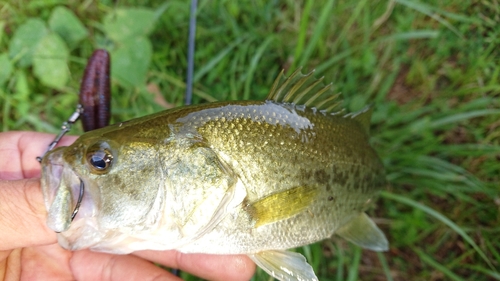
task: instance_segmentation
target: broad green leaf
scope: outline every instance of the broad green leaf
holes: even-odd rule
[[[32,18],[18,28],[15,32],[10,42],[9,47],[9,57],[15,61],[19,59],[19,66],[23,67],[30,66],[32,63],[33,54],[36,48],[39,41],[47,35],[48,31],[43,21],[37,18]]]
[[[112,60],[111,69],[111,74],[113,78],[118,80],[123,86],[132,86],[136,87],[144,85],[152,54],[152,47],[150,41],[143,37],[138,37],[127,41],[117,49],[112,52],[111,56]]]
[[[41,82],[47,86],[59,89],[63,88],[66,84],[69,75],[67,62],[69,54],[68,48],[62,39],[56,33],[51,33],[42,39],[39,43],[34,55],[33,61],[34,69],[34,73],[41,81]]]
[[[156,19],[154,11],[143,8],[131,8],[129,9],[118,9],[106,16],[103,22],[104,29],[108,37],[117,42],[124,42],[135,37],[146,36],[151,32],[154,26]]]
[[[81,22],[75,15],[72,11],[64,7],[61,6],[54,9],[52,13],[48,22],[50,29],[56,33],[63,39],[64,39],[70,48],[76,47],[76,44],[87,36],[87,31],[84,26]]]
[[[12,71],[12,65],[11,61],[10,61],[7,53],[2,53],[4,54],[0,54],[0,85],[1,85],[6,82],[9,78]]]

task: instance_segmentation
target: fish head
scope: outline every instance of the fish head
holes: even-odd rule
[[[158,208],[158,192],[162,176],[160,170],[153,164],[157,156],[151,143],[147,141],[122,142],[118,133],[115,137],[100,133],[96,130],[83,135],[74,143],[67,147],[60,147],[46,154],[42,161],[42,175],[41,184],[46,208],[48,212],[47,225],[57,233],[59,242],[64,248],[72,250],[91,248],[103,251],[118,252],[116,242],[131,236],[123,234],[146,229],[155,223],[151,215],[153,208]]]

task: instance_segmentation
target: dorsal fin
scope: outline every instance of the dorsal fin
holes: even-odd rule
[[[303,105],[315,108],[326,113],[330,113],[338,110],[341,103],[339,98],[339,94],[331,94],[331,83],[325,86],[321,83],[324,77],[317,79],[311,79],[314,72],[314,70],[304,75],[299,68],[288,77],[284,77],[284,71],[283,69],[274,82],[270,92],[267,97],[267,100],[284,103],[292,103],[296,105]]]
[[[373,107],[369,106],[366,106],[366,107],[359,111],[358,112],[346,114],[345,117],[349,117],[357,121],[361,126],[365,132],[369,135],[370,131],[371,116],[373,111]]]

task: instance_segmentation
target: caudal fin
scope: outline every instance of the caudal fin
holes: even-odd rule
[[[336,231],[336,234],[357,245],[363,248],[369,249],[375,251],[387,251],[389,248],[389,244],[384,234],[376,225],[365,213],[361,213],[360,215]]]

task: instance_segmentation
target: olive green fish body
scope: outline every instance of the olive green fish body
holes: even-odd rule
[[[178,111],[175,122],[169,121],[173,134],[189,135],[197,142],[207,147],[233,171],[236,180],[241,181],[247,193],[244,204],[227,217],[218,227],[190,247],[189,251],[197,251],[202,243],[213,248],[210,252],[217,253],[225,252],[244,253],[276,248],[285,249],[311,243],[331,236],[336,229],[354,216],[365,210],[369,202],[384,183],[384,175],[382,165],[368,142],[368,136],[359,123],[353,118],[323,113],[315,110],[288,104],[282,104],[271,102],[231,102],[217,104],[210,108],[198,108],[193,111]],[[313,204],[292,217],[255,228],[258,218],[252,212],[252,204],[273,194],[278,194],[294,188],[312,189],[314,193]],[[285,205],[289,199],[285,196],[275,203]]]
[[[245,101],[223,102],[172,109],[86,133],[71,146],[55,150],[43,159],[42,185],[49,214],[48,225],[60,232],[59,241],[65,247],[73,250],[83,248],[124,253],[144,249],[176,249],[181,251],[221,254],[247,254],[260,266],[279,280],[317,280],[311,268],[300,255],[284,250],[322,240],[336,233],[364,247],[383,251],[388,247],[385,237],[364,212],[386,182],[381,162],[369,143],[368,125],[371,111],[367,109],[354,115],[335,110],[334,99],[322,94],[329,86],[317,89],[318,81],[308,84],[307,77],[296,73],[283,82],[277,80],[267,101]],[[79,180],[85,185],[85,193],[79,212],[73,222],[70,215],[77,199]]]

